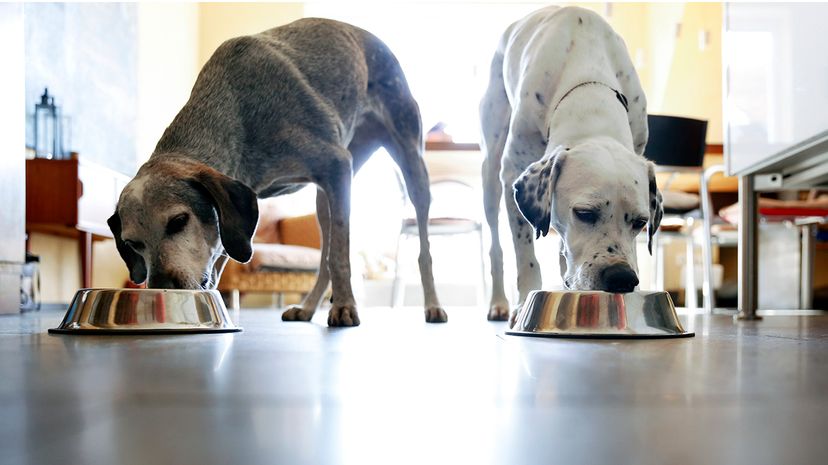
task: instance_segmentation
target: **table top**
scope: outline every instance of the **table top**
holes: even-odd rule
[[[309,323],[281,322],[279,310],[241,310],[233,315],[244,328],[243,333],[164,336],[82,336],[48,335],[46,330],[59,324],[63,311],[46,311],[0,318],[0,433],[1,463],[100,463],[297,464],[446,463],[457,464],[638,463],[811,464],[828,457],[828,442],[821,438],[828,425],[828,316],[768,316],[761,322],[735,322],[728,316],[684,315],[683,319],[695,338],[658,340],[586,340],[530,338],[504,335],[506,323],[486,321],[483,309],[450,308],[448,324],[425,324],[421,309],[363,308],[358,328],[327,328],[323,310]]]

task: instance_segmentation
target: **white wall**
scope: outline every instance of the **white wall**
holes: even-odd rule
[[[198,72],[198,3],[139,3],[138,8],[138,103],[136,123],[136,151],[139,165],[146,161],[164,130],[187,100]],[[70,300],[80,285],[80,255],[76,240],[34,233],[30,239],[31,252],[41,256],[42,298],[43,303],[66,303]],[[112,239],[94,243],[93,287],[122,287],[128,276],[128,272],[116,249]]]

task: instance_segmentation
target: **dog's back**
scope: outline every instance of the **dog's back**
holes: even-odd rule
[[[380,40],[365,30],[335,20],[307,18],[253,35],[229,39],[222,44],[202,68],[189,100],[159,141],[155,153],[171,152],[186,147],[212,164],[220,164],[221,149],[245,152],[244,162],[274,156],[278,145],[284,145],[286,132],[296,133],[297,128],[324,143],[345,145],[366,113],[386,113],[401,96],[410,101],[410,92],[396,58]],[[302,146],[302,136],[289,137],[294,143],[293,151]],[[245,147],[226,147],[230,140]]]

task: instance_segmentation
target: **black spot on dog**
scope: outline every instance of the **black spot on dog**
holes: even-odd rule
[[[593,259],[596,259],[598,255],[597,253],[593,255]]]
[[[530,262],[529,264],[530,268],[533,268],[534,267],[534,263]]]
[[[535,97],[539,104],[544,105],[545,105],[543,98],[543,97],[539,92],[535,92]]]
[[[626,212],[624,215],[624,221],[627,222],[628,220],[628,215]]]
[[[618,78],[622,76],[623,74],[623,72],[619,70],[615,73],[615,77]]]
[[[614,251],[613,247],[608,247],[607,250],[608,253],[614,253]]]
[[[640,96],[636,96],[633,100],[634,104],[635,103],[639,102],[640,98]]]
[[[637,186],[639,184],[638,180],[634,180],[634,182]]]
[[[541,183],[538,188],[536,192],[537,192],[537,196],[539,200],[545,195],[547,187],[547,185],[543,183]]]
[[[610,201],[606,201],[606,204],[607,206],[610,205]]]
[[[581,17],[579,17],[578,20],[578,24],[581,25],[583,24],[583,21]]]
[[[586,266],[591,267],[594,265],[592,263],[587,263],[589,264]]]

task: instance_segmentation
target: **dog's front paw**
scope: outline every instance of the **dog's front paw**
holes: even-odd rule
[[[349,305],[335,305],[329,310],[328,321],[328,325],[332,327],[337,327],[358,326],[360,322],[355,306]]]
[[[486,318],[490,321],[506,321],[509,319],[510,311],[508,305],[494,304],[490,309]]]
[[[425,316],[426,322],[433,323],[443,323],[447,322],[447,313],[442,308],[438,307],[430,307],[425,310]]]
[[[310,321],[314,313],[314,310],[306,310],[299,306],[292,306],[283,312],[282,317],[282,321]]]

